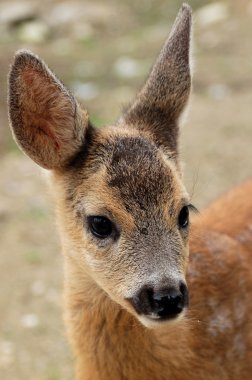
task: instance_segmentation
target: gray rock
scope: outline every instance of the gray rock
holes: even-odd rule
[[[80,22],[76,23],[76,22],[72,25],[72,29],[71,36],[72,38],[79,41],[83,41],[90,40],[90,38],[92,38],[94,34],[94,30],[92,26],[87,22]]]
[[[229,87],[225,84],[219,83],[215,83],[217,84],[212,84],[208,86],[207,91],[209,96],[214,99],[218,101],[219,101],[225,98],[230,92],[230,91]]]
[[[18,29],[17,36],[18,39],[23,42],[34,43],[40,43],[46,41],[50,34],[50,30],[49,28],[44,22],[40,21],[30,21],[32,22],[27,22],[22,24]]]
[[[0,5],[0,22],[1,24],[9,27],[10,26],[14,26],[19,24],[28,20],[35,19],[36,17],[36,10],[34,6],[34,3],[30,2],[24,2],[21,1],[17,2],[5,2],[1,4]]]
[[[115,11],[114,7],[108,5],[103,3],[79,2],[72,2],[67,1],[56,4],[52,9],[50,13],[47,17],[49,24],[53,26],[65,26],[70,24],[73,25],[79,21],[84,21],[92,23],[101,23],[108,22],[112,16],[115,16]]]
[[[98,88],[94,83],[90,82],[83,83],[79,82],[78,82],[76,83],[75,83],[71,86],[76,96],[81,100],[91,100],[97,97],[98,93]]]
[[[81,15],[84,11],[83,7],[81,3],[67,2],[62,2],[57,4],[51,9],[51,10],[47,17],[49,23],[53,26],[61,26],[66,24],[73,23],[80,18]]]
[[[21,326],[25,328],[34,328],[38,326],[40,322],[39,319],[39,318],[36,314],[30,313],[31,314],[26,314],[22,316],[20,322],[21,322]]]
[[[129,78],[138,76],[141,74],[142,70],[142,65],[136,60],[132,58],[124,56],[125,57],[121,57],[115,62],[114,67],[114,69],[116,73],[119,77]]]
[[[222,2],[216,2],[209,4],[202,7],[196,12],[195,13],[195,19],[198,24],[203,27],[222,21],[228,18],[229,13],[228,6],[226,3]]]

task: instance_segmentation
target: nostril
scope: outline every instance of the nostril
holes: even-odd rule
[[[188,306],[189,300],[188,290],[186,284],[183,282],[181,282],[180,285],[180,291],[184,299],[184,302],[185,306]]]
[[[184,295],[186,291],[186,287],[185,283],[181,282],[180,285],[180,292]]]
[[[154,307],[154,292],[153,288],[147,288],[146,290],[146,294],[149,305],[151,309]]]

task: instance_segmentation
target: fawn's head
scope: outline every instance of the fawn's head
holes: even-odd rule
[[[55,190],[65,256],[78,266],[78,271],[89,277],[115,301],[132,313],[147,326],[177,317],[187,305],[188,300],[185,276],[188,255],[189,199],[181,180],[178,158],[178,120],[188,100],[190,89],[189,47],[190,43],[191,11],[185,4],[178,15],[172,30],[143,88],[115,125],[96,130],[89,121],[87,112],[82,110],[73,96],[38,57],[26,51],[17,52],[9,77],[9,111],[11,124],[16,141],[28,156],[44,168],[51,170]]]

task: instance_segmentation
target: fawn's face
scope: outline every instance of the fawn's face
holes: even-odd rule
[[[140,316],[143,321],[168,319],[177,316],[187,304],[187,298],[185,280],[185,272],[188,253],[188,207],[189,201],[174,162],[168,159],[165,153],[154,144],[143,134],[125,133],[126,128],[116,128],[95,132],[90,138],[90,148],[88,157],[76,157],[77,167],[71,167],[66,171],[55,176],[60,189],[64,189],[62,202],[60,206],[60,220],[63,225],[63,232],[68,248],[65,253],[72,256],[85,273],[87,272],[114,300]]]
[[[81,110],[73,97],[42,62],[29,52],[20,52],[17,56],[10,75],[10,118],[16,139],[28,155],[41,166],[52,170],[65,254],[73,260],[84,276],[88,275],[115,301],[134,314],[147,326],[179,316],[188,303],[185,275],[188,253],[189,213],[189,200],[181,180],[177,157],[178,118],[186,103],[190,91],[189,54],[190,24],[190,10],[184,6],[177,19],[172,34],[165,45],[144,87],[131,107],[125,112],[116,126],[97,130],[89,123],[87,114]]]

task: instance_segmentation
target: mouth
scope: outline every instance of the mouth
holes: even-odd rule
[[[143,315],[145,314],[139,315],[138,314],[138,319],[145,327],[150,328],[157,328],[165,325],[172,324],[176,323],[182,320],[185,316],[186,312],[186,308],[180,313],[167,316],[161,316],[154,313]]]

